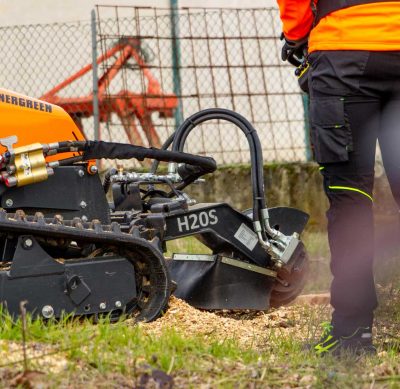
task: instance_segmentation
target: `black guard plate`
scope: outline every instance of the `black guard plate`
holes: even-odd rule
[[[173,295],[186,301],[191,305],[197,308],[214,310],[221,309],[240,309],[263,310],[269,309],[269,301],[274,279],[265,275],[225,264],[218,258],[215,262],[205,261],[189,261],[173,260],[167,261],[167,265],[169,269],[173,279],[177,284],[177,288]]]
[[[173,295],[186,301],[191,305],[198,308],[214,310],[221,309],[236,309],[267,310],[270,306],[270,297],[275,279],[268,276],[225,264],[218,259],[215,261],[171,260],[167,262],[171,277],[177,284],[177,288]],[[287,235],[291,235],[295,232],[301,233],[304,229],[309,218],[307,214],[295,208],[283,207],[269,208],[271,225]],[[252,220],[251,210],[243,213]]]

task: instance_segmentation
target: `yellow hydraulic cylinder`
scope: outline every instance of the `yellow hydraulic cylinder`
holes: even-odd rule
[[[39,143],[35,143],[29,145],[20,147],[13,150],[14,154],[15,176],[17,180],[17,186],[22,186],[35,183],[46,180],[48,177],[48,173],[46,165],[46,161],[43,152],[43,146]]]

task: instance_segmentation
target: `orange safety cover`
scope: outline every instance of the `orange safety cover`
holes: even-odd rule
[[[18,147],[34,143],[49,143],[70,140],[85,140],[83,133],[75,124],[71,117],[61,108],[55,105],[8,90],[0,89],[0,138],[3,138],[14,135],[18,136],[18,142],[14,147]],[[78,153],[63,153],[62,159],[72,157]],[[60,155],[47,158],[50,160],[60,159]],[[5,148],[0,145],[0,153],[4,152]]]

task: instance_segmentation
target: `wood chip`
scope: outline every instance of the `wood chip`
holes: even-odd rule
[[[246,347],[261,348],[265,346],[272,334],[276,332],[301,338],[303,331],[299,331],[300,326],[304,326],[306,318],[303,314],[304,306],[293,306],[283,307],[267,312],[235,311],[221,311],[213,312],[196,309],[185,302],[173,296],[170,300],[169,308],[163,317],[151,323],[146,323],[140,324],[145,333],[157,336],[166,331],[174,330],[184,336],[192,336],[195,334],[222,340],[229,339],[235,339],[242,346]]]

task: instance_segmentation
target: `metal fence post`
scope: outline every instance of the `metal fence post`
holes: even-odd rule
[[[93,92],[93,107],[94,129],[94,139],[98,141],[100,137],[99,130],[99,112],[98,89],[98,77],[97,54],[97,40],[96,17],[96,13],[94,9],[91,12],[91,21],[92,43],[92,70]]]
[[[179,103],[174,113],[175,121],[175,127],[177,128],[183,121],[183,110],[181,96],[181,77],[180,73],[181,63],[181,57],[179,37],[179,23],[178,4],[178,0],[170,0],[170,14],[171,24],[172,46],[172,56],[173,78],[173,85],[174,93],[178,98]]]
[[[312,153],[310,137],[310,131],[309,110],[309,95],[305,93],[302,93],[302,100],[304,112],[304,133],[305,151],[306,161],[312,161],[313,157]]]

